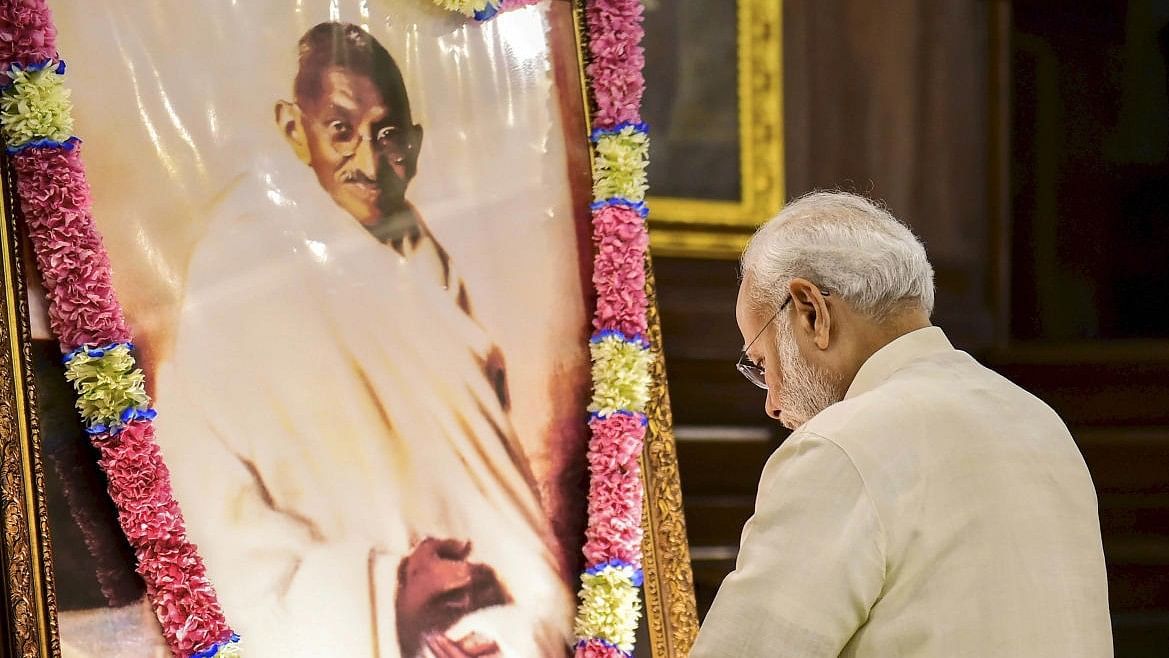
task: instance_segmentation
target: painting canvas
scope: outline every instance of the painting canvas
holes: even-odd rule
[[[488,647],[515,656],[567,655],[583,537],[590,280],[588,141],[571,3],[545,2],[478,24],[417,0],[149,2],[59,0],[53,3],[98,220],[157,411],[157,435],[190,533],[249,656],[429,656],[427,635],[438,629],[470,651]],[[167,656],[83,429],[77,419],[31,271],[30,314],[56,578],[60,642],[64,656]]]

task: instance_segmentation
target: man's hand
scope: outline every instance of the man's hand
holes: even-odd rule
[[[420,648],[423,636],[428,633],[444,631],[465,615],[481,608],[509,603],[510,598],[489,566],[466,561],[473,545],[468,541],[428,538],[419,544],[399,565],[396,605],[398,636],[404,656],[414,656]],[[467,653],[472,657],[491,654]]]
[[[425,637],[426,645],[436,658],[501,658],[502,655],[496,643],[475,633],[471,633],[457,642],[451,640],[442,634],[430,634]]]

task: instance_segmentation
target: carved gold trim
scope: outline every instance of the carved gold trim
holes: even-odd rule
[[[19,226],[13,207],[13,189],[11,171],[6,160],[3,164],[3,192],[0,196],[0,266],[3,270],[3,285],[0,289],[0,308],[4,312],[0,324],[0,351],[0,516],[3,522],[3,563],[6,627],[12,631],[5,649],[22,658],[48,658],[60,655],[45,486],[36,413],[36,392],[32,380],[30,331]]]
[[[647,255],[645,263],[649,338],[654,359],[651,368],[653,382],[648,412],[649,424],[641,462],[644,491],[642,527],[645,532],[642,546],[644,579],[643,596],[646,608],[645,623],[649,638],[651,658],[684,658],[688,655],[699,625],[694,594],[693,583],[669,401],[652,259]],[[579,67],[582,85],[587,130],[591,133],[593,109],[586,71],[588,59],[585,0],[573,0]],[[644,655],[642,646],[636,654]],[[590,164],[593,155],[590,147]]]
[[[783,125],[782,114],[782,0],[736,0],[740,159],[742,175],[742,197],[737,201],[719,201],[670,197],[649,197],[651,245],[657,255],[721,258],[736,258],[756,226],[778,212],[784,201]]]
[[[646,287],[648,298],[648,331],[653,359],[651,370],[653,384],[648,412],[649,423],[642,460],[643,473],[646,495],[643,507],[643,546],[644,592],[647,610],[647,622],[653,658],[683,658],[688,655],[699,628],[675,443],[674,438],[655,282],[651,257],[646,258]]]

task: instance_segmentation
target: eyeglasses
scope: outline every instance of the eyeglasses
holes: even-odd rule
[[[406,157],[413,149],[413,144],[407,131],[402,130],[395,126],[386,126],[377,130],[371,141],[371,147],[376,154],[386,156],[397,164],[405,161]],[[330,127],[330,138],[333,146],[339,155],[346,157],[353,156],[366,136],[346,126],[336,130]]]
[[[737,369],[749,382],[762,389],[767,390],[768,386],[765,377],[765,368],[755,363],[748,355],[748,351],[761,336],[775,319],[779,316],[792,300],[791,294],[786,299],[742,352],[736,364]],[[830,295],[829,291],[821,289],[820,294],[826,297]]]
[[[363,142],[368,139],[375,154],[386,156],[397,164],[404,162],[406,158],[414,149],[413,131],[393,125],[382,126],[369,138],[344,118],[334,118],[320,122],[327,134],[333,148],[341,157],[352,157]]]

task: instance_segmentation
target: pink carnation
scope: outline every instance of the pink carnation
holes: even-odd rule
[[[113,288],[110,263],[91,213],[89,188],[77,146],[71,150],[47,147],[27,149],[13,157],[21,206],[45,286],[52,328],[65,352],[81,345],[129,341],[131,335]]]
[[[608,206],[594,212],[593,223],[596,253],[594,265],[593,281],[597,294],[597,305],[593,323],[596,330],[615,329],[629,336],[645,335],[647,331],[646,316],[647,300],[645,290],[645,258],[648,245],[648,238],[643,219],[635,210],[620,206]]]
[[[641,550],[642,530],[641,526],[643,487],[641,480],[639,458],[644,444],[645,428],[638,417],[616,414],[604,419],[595,419],[590,422],[592,433],[588,458],[590,475],[588,522],[584,552],[587,563],[591,566],[615,559],[639,566],[641,562]]]
[[[98,442],[102,455],[99,462],[107,476],[110,496],[116,502],[123,531],[132,545],[137,546],[145,542],[162,542],[170,544],[186,541],[184,522],[179,506],[172,493],[169,473],[153,436],[153,425],[147,421],[132,421],[121,433]]]
[[[583,550],[587,563],[592,566],[612,560],[620,560],[637,566],[641,565],[641,545],[643,533],[641,526],[642,502],[641,482],[630,483],[625,477],[593,478],[597,486],[590,486],[590,499],[588,507],[589,521],[586,530],[586,542]]]
[[[617,471],[626,470],[636,467],[644,445],[646,427],[641,416],[625,414],[614,414],[604,418],[595,418],[589,422],[592,433],[588,458],[591,471]]]
[[[45,0],[11,0],[4,3],[3,10],[0,10],[0,63],[6,71],[14,62],[24,66],[41,63],[58,57],[56,47],[56,30],[52,22],[52,17]]]
[[[627,655],[619,649],[613,646],[607,645],[596,639],[591,639],[587,641],[579,643],[576,647],[575,654],[575,658],[627,658]]]
[[[93,440],[101,452],[100,463],[108,478],[110,495],[119,513],[119,521],[138,558],[138,572],[143,578],[168,643],[175,655],[184,656],[230,638],[231,633],[196,548],[187,539],[181,512],[171,489],[169,474],[154,438],[153,424],[145,420],[134,420],[116,435],[101,434]]]
[[[607,128],[623,122],[640,122],[640,102],[644,92],[644,78],[642,72],[645,62],[643,49],[639,45],[644,35],[644,30],[641,25],[643,8],[640,0],[597,0],[588,4],[587,14],[590,32],[589,49],[592,57],[588,70],[597,107],[594,123],[598,127]]]
[[[147,544],[137,549],[139,565],[137,570],[147,584],[147,592],[171,650],[177,656],[186,656],[209,647],[214,643],[227,641],[233,633],[227,625],[213,589],[206,576],[204,567],[195,547],[188,542],[174,545],[160,544]]]

